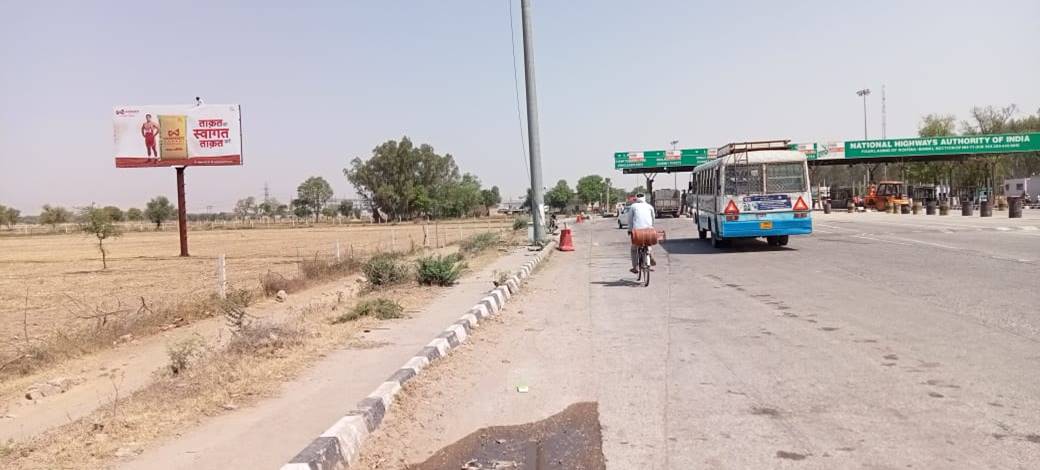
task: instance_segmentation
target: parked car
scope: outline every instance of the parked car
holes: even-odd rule
[[[618,229],[623,229],[627,226],[629,215],[628,217],[629,206],[625,206],[619,213],[617,219]]]

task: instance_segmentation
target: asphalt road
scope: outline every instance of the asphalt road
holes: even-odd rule
[[[815,214],[815,235],[792,238],[788,247],[773,248],[760,241],[738,241],[729,250],[716,250],[697,238],[689,218],[658,221],[669,237],[657,252],[658,264],[650,287],[637,286],[628,271],[627,238],[609,219],[577,226],[575,253],[558,253],[496,323],[485,325],[469,344],[414,383],[366,450],[365,468],[388,468],[416,462],[481,427],[537,421],[582,401],[597,402],[608,469],[787,468],[1040,468],[1040,217],[1029,214],[1021,220],[874,214]],[[528,385],[529,393],[517,393],[517,384]]]

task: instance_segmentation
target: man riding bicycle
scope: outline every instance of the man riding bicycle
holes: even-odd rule
[[[656,232],[653,225],[655,216],[655,211],[652,205],[646,202],[645,194],[638,194],[635,202],[627,209],[628,221],[628,233],[632,242],[630,249],[632,266],[630,273],[639,274],[639,259],[638,255],[639,247],[635,242],[632,236],[634,231],[647,230],[654,231],[653,235],[656,240]],[[656,265],[656,263],[651,255],[651,265]]]

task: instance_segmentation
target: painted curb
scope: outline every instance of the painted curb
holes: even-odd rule
[[[431,363],[448,355],[450,351],[465,342],[483,320],[500,312],[508,300],[518,292],[524,280],[530,277],[535,268],[551,254],[557,243],[553,240],[540,250],[503,284],[491,290],[475,305],[455,322],[449,325],[420,351],[366,397],[356,404],[354,409],[342,417],[283,466],[280,470],[333,470],[348,469],[359,457],[362,444],[369,435],[377,429],[390,409],[405,383],[417,376]]]

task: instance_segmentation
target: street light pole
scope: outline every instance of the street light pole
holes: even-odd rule
[[[864,140],[868,139],[867,126],[867,106],[866,97],[870,95],[871,91],[868,89],[861,89],[856,92],[857,96],[863,97],[863,104],[864,126]]]
[[[539,243],[545,239],[545,229],[543,207],[543,190],[540,154],[540,146],[534,64],[534,59],[530,0],[521,0],[522,37],[524,56],[525,83],[530,161],[530,181],[532,194],[531,206],[534,242]]]

